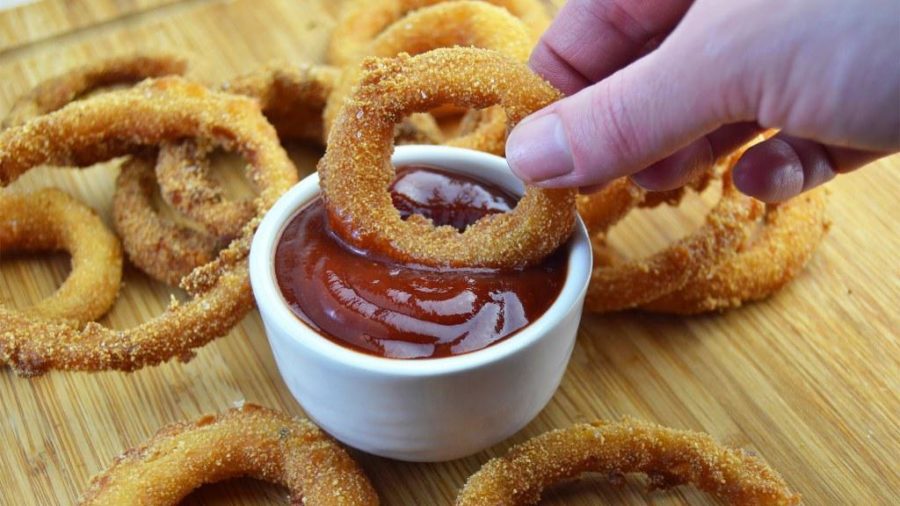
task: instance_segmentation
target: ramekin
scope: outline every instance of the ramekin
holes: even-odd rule
[[[286,385],[311,419],[341,442],[368,453],[406,461],[443,461],[470,455],[508,438],[532,420],[547,404],[560,383],[574,345],[592,265],[591,246],[584,226],[579,219],[572,238],[564,247],[568,250],[567,274],[561,293],[545,314],[514,335],[482,350],[445,358],[403,360],[372,356],[338,345],[316,331],[292,312],[277,286],[273,258],[283,228],[299,210],[319,194],[318,176],[312,174],[281,197],[263,219],[253,239],[249,262],[252,287],[274,357]],[[521,196],[524,186],[510,171],[504,158],[471,150],[439,146],[399,146],[391,158],[395,165],[424,164],[486,179]]]

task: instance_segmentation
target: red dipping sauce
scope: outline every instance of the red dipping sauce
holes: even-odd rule
[[[446,357],[476,351],[506,339],[542,315],[559,295],[566,276],[566,255],[562,248],[538,265],[513,271],[451,269],[431,270],[406,265],[366,255],[348,248],[332,233],[327,224],[327,212],[321,199],[316,199],[298,212],[284,230],[275,250],[275,278],[285,299],[295,314],[320,333],[338,344],[362,352],[383,357],[402,359]],[[404,219],[412,214],[422,214],[438,225],[451,225],[460,230],[488,214],[508,211],[516,205],[517,198],[493,184],[431,167],[407,166],[398,169],[396,179],[391,188],[393,202]]]

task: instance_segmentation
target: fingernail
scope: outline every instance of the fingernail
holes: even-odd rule
[[[557,113],[550,113],[521,123],[512,131],[507,140],[506,154],[509,165],[515,174],[527,182],[536,183],[566,175],[574,171],[574,162],[563,126]]]

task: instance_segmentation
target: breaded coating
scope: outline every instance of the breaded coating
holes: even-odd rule
[[[157,505],[177,504],[193,490],[203,485],[237,477],[251,477],[289,488],[291,504],[315,506],[333,505],[354,506],[378,505],[378,497],[362,470],[338,444],[308,420],[250,404],[217,415],[207,415],[194,422],[176,423],[163,428],[150,440],[125,452],[115,460],[111,467],[94,477],[79,503],[85,506],[136,504]]]
[[[648,474],[652,488],[666,488],[689,483],[733,505],[791,505],[799,503],[800,497],[789,490],[781,476],[758,458],[741,451],[719,446],[708,434],[668,428],[632,419],[614,423],[601,421],[548,432],[514,447],[503,457],[490,460],[477,473],[470,477],[457,498],[457,506],[508,506],[538,504],[543,491],[550,486],[592,472],[613,478],[632,473]]]
[[[385,254],[398,261],[433,266],[515,268],[536,263],[558,248],[571,234],[575,221],[574,190],[526,188],[525,195],[511,212],[483,217],[461,233],[451,226],[435,227],[430,221],[416,214],[404,221],[392,203],[388,190],[395,174],[390,162],[395,124],[408,114],[422,111],[446,103],[478,108],[501,104],[512,124],[558,99],[561,95],[524,65],[494,51],[469,48],[435,49],[414,57],[404,54],[392,59],[367,59],[361,85],[344,108],[329,136],[328,148],[318,167],[322,190],[332,229],[351,246]]]

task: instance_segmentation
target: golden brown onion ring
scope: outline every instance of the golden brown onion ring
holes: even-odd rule
[[[104,59],[75,68],[42,82],[16,101],[3,122],[3,128],[20,125],[33,118],[59,109],[72,101],[100,88],[118,84],[135,83],[147,78],[183,74],[188,66],[186,60],[177,56],[165,54],[135,54]]]
[[[117,238],[104,224],[94,211],[64,192],[49,188],[26,194],[0,191],[0,255],[12,251],[51,251],[66,250],[71,256],[71,273],[55,293],[36,304],[20,311],[22,316],[68,321],[80,326],[101,317],[111,308],[118,296],[122,277],[122,248]]]
[[[746,247],[717,266],[709,276],[696,276],[680,289],[643,305],[641,309],[656,312],[679,314],[692,314],[738,307],[745,302],[766,298],[783,287],[801,272],[823,239],[829,226],[825,213],[827,198],[825,189],[817,189],[776,205],[767,205],[762,229],[758,237]]]
[[[414,57],[405,54],[393,59],[368,59],[360,86],[345,106],[330,134],[327,150],[318,167],[323,195],[333,230],[352,246],[367,250],[376,250],[397,260],[434,266],[513,268],[538,262],[559,247],[569,236],[575,224],[574,190],[526,188],[525,195],[511,212],[482,218],[461,233],[449,226],[435,227],[430,221],[416,214],[404,221],[392,204],[388,189],[395,175],[389,158],[393,149],[394,126],[402,117],[445,103],[481,108],[499,104],[506,110],[511,124],[558,99],[561,94],[522,64],[494,51],[468,48],[436,49]]]
[[[367,0],[352,0],[345,3],[333,32],[328,52],[331,63],[338,65],[347,65],[366,55],[366,48],[382,31],[414,10],[441,3],[441,0],[381,0],[374,2]],[[529,28],[532,46],[550,24],[550,18],[544,5],[538,0],[487,0],[488,3],[504,8],[524,23]]]
[[[0,184],[6,185],[31,168],[43,164],[81,167],[133,152],[145,146],[181,138],[207,139],[234,150],[251,162],[250,178],[260,190],[256,205],[259,217],[266,212],[280,195],[297,182],[297,173],[277,139],[277,135],[253,101],[233,95],[218,93],[179,78],[171,77],[146,81],[129,90],[111,92],[71,104],[58,111],[36,118],[25,125],[0,132]],[[0,307],[0,359],[13,365],[21,375],[36,375],[51,369],[101,370],[108,369],[132,370],[176,357],[189,358],[192,349],[228,332],[253,306],[246,257],[257,220],[253,219],[241,233],[215,260],[199,268],[184,281],[195,296],[187,302],[174,302],[161,315],[128,330],[112,330],[95,323],[88,323],[81,331],[44,319],[27,317]]]
[[[344,449],[309,421],[250,404],[229,410],[222,414],[205,416],[194,422],[176,423],[160,429],[154,437],[140,446],[128,450],[116,459],[111,467],[94,477],[79,503],[84,506],[132,504],[139,497],[142,504],[155,505],[177,504],[193,490],[203,485],[237,477],[250,477],[284,486],[290,491],[291,503],[313,506],[332,505],[378,505],[378,498],[366,476]]]
[[[511,506],[537,504],[545,488],[590,472],[613,477],[631,473],[647,473],[654,488],[665,488],[689,483],[731,504],[790,505],[799,503],[799,496],[789,490],[781,476],[758,458],[741,451],[720,446],[706,434],[668,428],[631,419],[615,423],[601,421],[590,424],[579,424],[566,429],[550,431],[514,447],[503,457],[489,461],[467,481],[457,498],[456,506]]]

